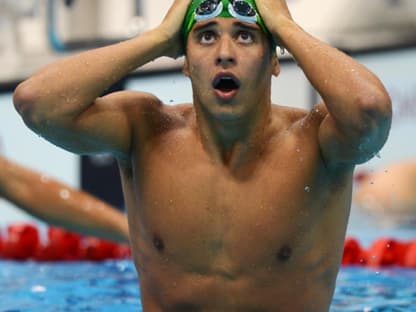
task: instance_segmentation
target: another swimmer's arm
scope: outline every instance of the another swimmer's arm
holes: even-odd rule
[[[319,138],[324,157],[329,161],[348,162],[355,163],[364,161],[376,153],[382,146],[387,138],[391,120],[391,103],[390,98],[380,80],[366,68],[350,57],[307,33],[292,20],[285,0],[256,0],[261,14],[270,30],[278,41],[282,43],[294,57],[311,83],[323,98],[328,113],[321,124]]]
[[[111,101],[102,100],[97,103],[97,98],[104,93],[107,89],[133,70],[161,56],[167,56],[176,57],[182,51],[180,31],[183,19],[180,14],[184,16],[190,0],[176,0],[168,14],[159,26],[133,39],[109,46],[84,52],[64,59],[49,65],[40,70],[17,87],[14,94],[14,103],[17,110],[22,116],[27,125],[36,132],[51,141],[75,152],[89,152],[114,151],[128,154],[130,150],[130,119],[125,115],[131,115],[130,106],[138,105],[149,100],[148,95],[139,93],[134,97],[130,95],[125,98],[119,96]],[[157,102],[152,97],[149,102]]]
[[[122,242],[128,242],[129,238],[128,225],[126,216],[115,208],[84,192],[74,189],[55,180],[30,169],[26,168],[0,156],[0,196],[14,204],[28,213],[48,223],[82,233],[86,235],[91,235]]]

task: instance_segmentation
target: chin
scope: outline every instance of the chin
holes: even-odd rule
[[[220,104],[213,109],[210,110],[212,114],[216,116],[219,119],[225,121],[239,120],[240,119],[249,113],[249,111],[244,106],[231,103],[229,104]]]

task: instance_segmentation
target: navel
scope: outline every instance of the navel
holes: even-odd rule
[[[277,260],[282,261],[280,262],[285,262],[289,260],[292,254],[292,248],[286,245],[285,245],[278,251],[277,256]]]
[[[155,234],[153,237],[153,244],[155,247],[159,252],[163,252],[165,245],[164,247],[164,243],[162,239],[161,239],[159,235]]]

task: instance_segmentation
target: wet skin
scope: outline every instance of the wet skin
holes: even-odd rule
[[[196,24],[188,37],[184,73],[191,79],[194,103],[167,107],[155,96],[140,92],[126,91],[96,98],[110,85],[132,70],[160,56],[177,56],[180,21],[189,4],[187,0],[176,0],[160,27],[123,43],[81,54],[47,67],[19,86],[14,98],[16,108],[30,127],[55,144],[77,153],[111,152],[119,161],[128,216],[131,245],[139,279],[144,311],[244,311],[323,312],[329,309],[341,257],[351,198],[352,172],[355,164],[365,161],[385,143],[391,119],[391,102],[379,80],[365,68],[339,51],[310,36],[291,20],[284,0],[258,0],[257,5],[273,35],[280,38],[325,102],[308,111],[271,104],[271,77],[280,71],[276,55],[272,53],[268,40],[257,25],[243,23],[233,18],[217,18]],[[80,63],[88,68],[79,76]],[[63,71],[65,79],[58,79]]]
[[[311,112],[270,105],[270,77],[280,71],[277,61],[271,52],[266,38],[257,26],[241,23],[233,19],[217,19],[196,25],[190,35],[184,72],[191,78],[194,94],[194,104],[167,107],[160,104],[148,105],[145,111],[147,130],[140,128],[132,135],[139,140],[132,152],[131,162],[121,165],[125,194],[127,200],[131,239],[140,282],[143,306],[148,311],[327,311],[332,297],[341,255],[350,202],[352,166],[331,167],[323,161],[318,140],[318,129],[327,112],[323,104]],[[239,89],[232,92],[216,89],[213,82],[220,75],[230,75],[238,80]]]
[[[351,168],[327,168],[321,158],[317,141],[317,133],[321,118],[318,113],[308,113],[280,107],[273,107],[272,120],[269,126],[270,135],[255,158],[234,172],[212,160],[202,146],[196,128],[194,108],[190,105],[166,109],[162,122],[169,120],[169,126],[134,153],[133,168],[122,168],[126,198],[129,203],[129,218],[135,261],[139,274],[143,306],[148,311],[328,311],[341,255],[351,196]]]

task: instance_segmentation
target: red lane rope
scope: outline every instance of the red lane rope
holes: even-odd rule
[[[2,238],[0,234],[0,258],[12,260],[61,261],[78,261],[82,260],[95,261],[100,261],[110,259],[120,259],[131,258],[131,251],[128,244],[122,244],[89,236],[81,236],[80,234],[62,229],[57,227],[49,227],[47,230],[47,242],[41,242],[38,228],[35,225],[27,223],[10,224],[7,228],[7,235]],[[345,241],[342,262],[343,266],[352,265],[377,267],[386,266],[400,266],[412,268],[416,268],[416,240],[410,241],[400,241],[396,239],[387,237],[377,239],[367,248],[363,248],[358,239],[351,237],[347,237]]]
[[[57,261],[78,261],[82,260],[95,261],[100,261],[108,259],[122,259],[131,257],[131,251],[128,244],[121,244],[95,237],[85,236],[56,227],[49,227],[47,230],[47,243],[41,242],[38,228],[35,225],[26,223],[18,223],[7,226],[7,236],[0,239],[0,258],[11,260],[16,260]]]
[[[359,265],[376,267],[387,266],[400,266],[412,268],[416,268],[416,240],[408,241],[401,241],[395,238],[383,237],[376,240],[367,248],[362,247],[358,239],[351,237],[347,237],[344,246],[344,251],[342,259],[342,265]]]

